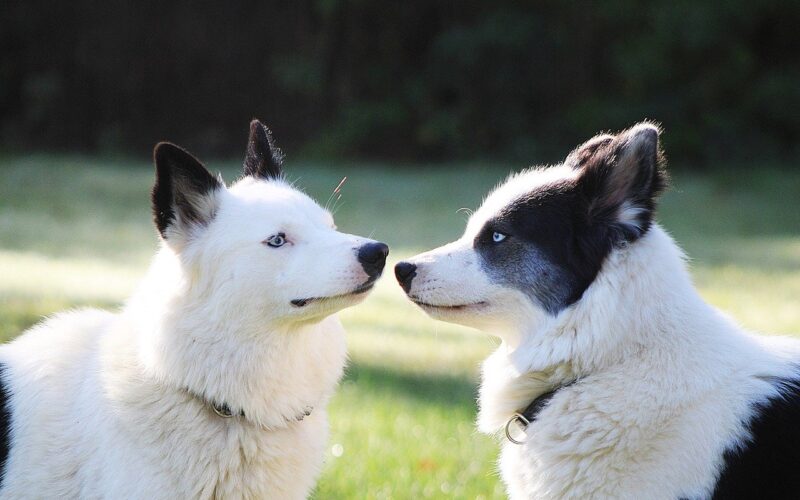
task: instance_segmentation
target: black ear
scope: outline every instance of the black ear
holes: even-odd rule
[[[221,181],[210,173],[196,158],[182,148],[170,143],[163,142],[156,145],[154,149],[154,160],[156,171],[156,181],[152,191],[152,201],[155,224],[163,238],[167,239],[177,234],[186,234],[192,225],[206,225],[213,217],[216,211],[216,191],[224,187]]]
[[[609,134],[599,134],[576,148],[569,154],[564,163],[566,165],[576,169],[583,167],[597,152],[599,148],[607,146],[610,142],[614,140],[614,136]]]
[[[659,142],[660,129],[651,123],[641,123],[615,136],[607,135],[598,136],[576,149],[567,159],[573,167],[580,170],[579,181],[588,201],[588,219],[591,224],[606,224],[614,229],[619,238],[630,242],[645,233],[651,225],[658,196],[666,188],[667,182],[663,156]]]
[[[267,179],[273,179],[280,178],[283,174],[282,166],[283,160],[283,156],[280,150],[274,144],[271,132],[268,128],[259,121],[255,119],[250,122],[250,128],[249,137],[243,172],[245,176],[252,176]]]

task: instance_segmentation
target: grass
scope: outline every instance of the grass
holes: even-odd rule
[[[387,275],[364,305],[342,312],[352,359],[347,375],[331,405],[332,436],[316,498],[503,498],[503,490],[495,471],[496,443],[474,431],[477,366],[496,343],[484,334],[430,320],[405,300],[400,290]],[[84,304],[115,308],[134,287],[156,246],[147,199],[153,171],[144,163],[73,157],[32,156],[0,159],[0,339],[11,338],[49,313]],[[800,172],[753,168],[709,174],[677,173],[660,211],[660,219],[692,257],[692,272],[703,295],[752,329],[775,333],[800,333]],[[507,174],[506,166],[456,165],[443,169],[393,165],[303,164],[289,166],[289,176],[323,203],[344,174],[348,176],[335,218],[343,231],[370,235],[392,246],[391,265],[401,257],[457,238],[467,215],[459,207],[476,208],[485,192]],[[223,175],[229,180],[238,176],[234,163],[222,163]]]

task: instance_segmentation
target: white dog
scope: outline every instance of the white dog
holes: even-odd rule
[[[320,470],[328,431],[326,406],[342,373],[346,355],[344,333],[334,312],[360,302],[381,274],[388,250],[384,244],[338,232],[330,214],[282,179],[281,156],[265,126],[253,120],[243,177],[229,188],[187,152],[167,142],[156,146],[154,154],[157,178],[152,197],[155,221],[163,242],[146,277],[118,315],[93,309],[58,314],[0,348],[4,418],[2,498],[306,498]]]
[[[599,135],[573,151],[562,165],[519,173],[492,192],[471,218],[462,239],[398,264],[394,270],[408,297],[434,318],[477,327],[499,336],[503,343],[483,364],[478,423],[482,432],[500,433],[504,442],[500,464],[509,495],[514,498],[623,498],[627,499],[728,498],[800,498],[800,343],[791,339],[751,336],[702,300],[693,286],[682,252],[663,229],[652,221],[657,197],[666,185],[658,128],[645,122],[617,135]]]

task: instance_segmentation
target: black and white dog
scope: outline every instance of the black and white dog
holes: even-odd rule
[[[155,148],[156,183],[152,195],[154,220],[163,242],[145,278],[118,315],[94,309],[57,314],[0,348],[0,378],[2,393],[1,498],[105,498],[112,499],[247,498],[301,499],[308,496],[320,471],[328,433],[327,404],[342,373],[346,356],[344,331],[334,312],[361,302],[382,273],[388,248],[385,244],[337,231],[330,213],[284,180],[280,154],[265,126],[253,120],[242,178],[228,187],[185,150],[165,142]]]
[[[397,264],[395,274],[410,299],[436,319],[477,327],[500,337],[503,344],[483,363],[478,424],[482,431],[504,436],[500,465],[509,495],[514,498],[624,498],[628,499],[727,498],[800,498],[800,341],[750,335],[704,301],[694,289],[682,251],[653,219],[657,198],[667,185],[657,127],[644,122],[617,135],[599,135],[574,150],[560,166],[517,173],[492,192],[469,221],[462,239]]]

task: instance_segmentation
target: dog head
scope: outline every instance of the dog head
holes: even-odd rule
[[[599,135],[575,149],[562,164],[554,167],[528,170],[512,176],[493,191],[469,220],[465,233],[459,240],[397,264],[394,272],[408,297],[434,318],[480,328],[519,330],[568,312],[592,284],[610,253],[633,243],[647,232],[652,222],[657,197],[667,184],[659,144],[659,129],[647,122],[616,135]]]
[[[184,292],[192,297],[192,303],[220,309],[221,313],[251,319],[254,325],[316,321],[362,300],[382,273],[388,251],[386,244],[337,231],[331,214],[283,179],[282,154],[274,145],[270,131],[255,119],[251,124],[242,178],[228,188],[219,177],[212,175],[193,155],[170,143],[160,143],[155,147],[154,156],[157,178],[152,194],[154,220],[166,248],[177,257],[183,270]]]

